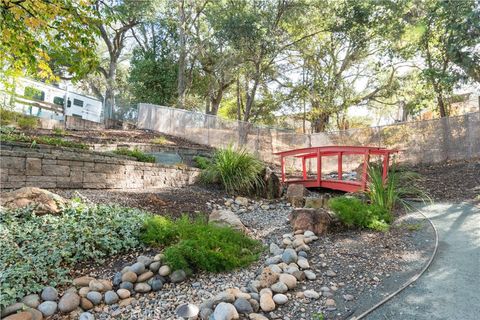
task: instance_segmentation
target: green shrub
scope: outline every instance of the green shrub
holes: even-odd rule
[[[45,284],[54,286],[69,283],[69,267],[81,261],[90,260],[100,262],[105,258],[131,249],[142,245],[139,239],[140,231],[147,215],[138,210],[112,206],[90,206],[78,203],[64,209],[61,215],[50,215],[36,216],[34,210],[30,209],[3,212],[0,216],[0,239],[1,243],[0,262],[2,269],[0,276],[1,301],[0,306],[2,308],[27,294],[40,291]]]
[[[220,183],[228,193],[250,193],[264,185],[263,179],[260,175],[264,168],[263,163],[245,150],[246,149],[235,150],[231,145],[225,149],[217,150],[214,155],[210,164],[203,170],[201,178],[205,183]]]
[[[221,227],[209,224],[203,219],[190,220],[186,215],[174,222],[167,218],[155,216],[147,220],[145,226],[145,230],[142,236],[142,240],[151,245],[158,245],[167,246],[164,252],[167,264],[174,270],[182,269],[188,272],[196,270],[203,270],[213,272],[218,272],[228,270],[247,265],[257,260],[260,253],[263,249],[260,242],[252,239],[239,232],[227,227]]]
[[[57,136],[64,136],[66,134],[65,130],[64,130],[60,128],[54,128],[53,130],[53,134]]]
[[[389,170],[385,183],[382,178],[382,168],[375,166],[369,169],[369,186],[367,193],[371,203],[376,206],[380,207],[389,212],[392,212],[396,204],[401,204],[408,208],[409,204],[403,199],[410,196],[420,198],[424,201],[430,199],[426,193],[416,186],[416,182],[420,179],[419,175],[413,172],[401,172],[397,171],[395,165]]]
[[[369,205],[361,201],[360,199],[352,197],[343,196],[334,198],[329,201],[329,206],[343,223],[349,227],[369,228],[373,221],[389,223],[392,221],[392,217],[390,213],[383,208],[373,205]]]
[[[126,148],[120,148],[112,152],[116,153],[115,154],[128,156],[136,158],[137,161],[141,162],[145,162],[154,163],[155,161],[155,156],[146,154],[138,149],[130,150]]]
[[[19,133],[12,130],[5,130],[3,127],[0,131],[0,141],[13,142],[18,142],[31,143],[32,147],[38,144],[43,144],[56,146],[73,148],[82,149],[88,149],[88,146],[82,143],[70,141],[55,137],[41,136],[31,136],[24,133]]]
[[[152,143],[163,146],[163,145],[167,144],[168,140],[163,136],[161,136],[156,138],[155,138],[151,140]]]
[[[28,130],[35,129],[38,125],[38,118],[34,117],[22,116],[17,119],[17,125],[22,129]]]
[[[207,169],[210,164],[211,164],[211,160],[208,158],[201,156],[194,156],[193,159],[197,167],[201,169]]]
[[[389,231],[390,227],[390,225],[386,222],[382,220],[373,219],[367,226],[368,228],[376,231],[385,232]]]
[[[0,107],[0,125],[8,125],[14,123],[16,118],[22,114],[6,109],[8,108]]]

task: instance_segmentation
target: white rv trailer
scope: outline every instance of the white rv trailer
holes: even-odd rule
[[[63,120],[65,116],[69,116],[78,117],[87,120],[97,122],[102,122],[101,118],[103,106],[102,102],[98,99],[66,90],[40,82],[25,78],[16,78],[14,85],[13,105],[16,111],[44,118]]]

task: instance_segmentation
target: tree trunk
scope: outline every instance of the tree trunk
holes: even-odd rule
[[[178,6],[179,20],[178,24],[179,40],[179,50],[178,73],[177,92],[178,96],[177,105],[180,108],[184,108],[185,104],[185,99],[186,83],[185,79],[186,57],[186,46],[185,23],[185,15],[184,0],[180,0],[182,1],[178,1]]]
[[[105,124],[108,119],[113,119],[115,103],[115,89],[116,77],[117,61],[113,60],[109,64],[108,74],[106,80],[106,88],[104,98],[105,99],[104,114]]]
[[[327,126],[329,122],[330,116],[328,113],[322,113],[316,117],[313,121],[312,125],[313,129],[313,132],[317,133],[326,131]]]

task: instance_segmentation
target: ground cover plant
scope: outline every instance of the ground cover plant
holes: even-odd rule
[[[90,260],[100,262],[107,256],[123,252],[142,245],[139,235],[146,216],[142,211],[115,206],[100,205],[96,206],[76,202],[64,209],[60,215],[49,215],[37,216],[34,209],[29,208],[12,211],[5,211],[0,214],[0,240],[1,244],[0,257],[0,264],[2,271],[0,275],[0,294],[2,298],[0,304],[1,309],[27,294],[40,291],[45,285],[55,285],[68,283],[69,267],[81,261]]]
[[[211,160],[208,158],[201,156],[196,156],[192,158],[198,168],[203,169],[207,169],[210,164],[211,164]]]
[[[203,170],[201,178],[205,183],[219,183],[229,193],[250,193],[257,189],[260,189],[264,184],[261,174],[264,168],[263,163],[244,149],[235,149],[232,145],[224,149],[217,150],[214,154],[210,163],[206,164],[206,168]]]
[[[12,125],[17,126],[23,129],[33,129],[37,127],[38,123],[38,118],[31,116],[26,115],[9,109],[4,107],[0,107],[0,125],[4,126],[5,125]]]
[[[70,141],[59,137],[39,136],[29,135],[22,132],[18,132],[12,128],[2,127],[0,130],[0,141],[11,142],[17,142],[30,143],[32,147],[38,144],[42,144],[55,146],[72,148],[81,149],[88,149],[88,145],[78,142]]]
[[[137,161],[142,162],[154,163],[155,161],[155,156],[146,154],[138,149],[130,150],[126,148],[120,148],[112,152],[116,153],[115,154],[128,156],[136,158]]]
[[[165,217],[156,216],[147,219],[142,239],[146,244],[166,247],[164,251],[166,262],[173,270],[181,269],[190,272],[200,270],[218,272],[245,266],[257,260],[263,248],[260,242],[228,227],[221,227],[216,225],[208,224],[205,219],[199,218],[192,220],[185,216],[175,221]]]

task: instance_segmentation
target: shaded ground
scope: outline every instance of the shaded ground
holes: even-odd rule
[[[408,169],[420,173],[424,179],[418,183],[436,201],[445,201],[460,202],[464,200],[476,200],[479,203],[480,199],[474,199],[480,195],[480,159],[475,159],[477,160],[448,162],[428,165],[419,165],[407,167]]]
[[[412,285],[365,318],[374,320],[389,319],[435,320],[446,319],[455,319],[470,320],[479,319],[480,307],[480,295],[479,291],[480,285],[480,207],[469,204],[458,204],[445,203],[427,206],[421,210],[432,220],[438,230],[439,236],[439,245],[437,255],[432,264],[423,276]]]
[[[171,216],[178,217],[185,213],[191,216],[197,215],[201,213],[210,213],[212,209],[209,205],[224,202],[223,197],[225,194],[219,191],[206,189],[201,186],[190,186],[188,187],[163,189],[143,191],[98,190],[76,190],[56,189],[51,191],[69,199],[80,197],[90,202],[105,204],[116,204],[136,208],[143,209],[153,213]]]

